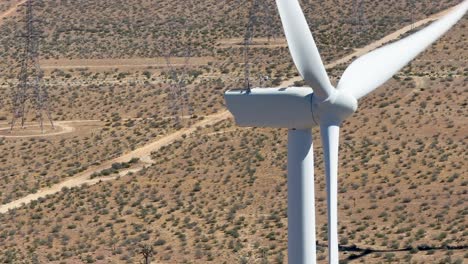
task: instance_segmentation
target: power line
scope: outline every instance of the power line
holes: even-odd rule
[[[251,87],[250,78],[250,70],[251,72],[250,63],[250,45],[252,45],[255,26],[257,22],[257,13],[259,5],[257,0],[253,0],[252,4],[249,11],[249,19],[246,28],[244,36],[244,43],[243,41],[244,49],[243,48],[244,56],[244,85],[246,89],[250,92]]]
[[[414,13],[415,5],[414,0],[410,0],[409,2],[410,6],[409,5],[410,12],[411,28],[412,31],[415,28],[414,23]]]
[[[251,80],[251,67],[252,63],[251,60],[250,47],[253,43],[253,39],[255,34],[255,30],[259,25],[259,14],[263,11],[264,18],[263,20],[268,24],[267,27],[268,28],[266,34],[269,43],[272,38],[275,39],[275,32],[273,26],[273,16],[270,7],[266,2],[257,0],[253,0],[249,10],[248,16],[248,20],[245,31],[243,44],[244,66],[244,87],[249,93],[252,85]],[[260,76],[259,80],[262,84],[262,79],[265,77]]]
[[[365,29],[365,27],[367,23],[364,13],[363,1],[361,0],[353,0],[353,9],[352,16],[353,14],[352,22],[355,26],[355,30],[354,30],[356,34],[362,34]]]
[[[176,70],[174,66],[171,61],[172,51],[166,51],[164,54],[169,73],[169,91],[168,106],[170,113],[174,118],[176,126],[181,126],[184,115],[193,116],[193,105],[192,105],[187,87],[189,76],[188,70],[189,66],[189,61],[191,57],[191,49],[190,45],[186,45],[186,50],[184,56],[184,61],[183,65],[180,70]]]
[[[39,63],[39,41],[42,36],[37,24],[40,21],[34,17],[33,7],[38,4],[34,0],[28,0],[20,7],[25,9],[24,32],[19,37],[24,40],[24,48],[20,60],[21,68],[18,77],[18,85],[14,88],[11,96],[12,100],[12,111],[13,116],[11,124],[11,131],[13,130],[17,119],[21,119],[21,128],[23,128],[27,117],[28,107],[33,107],[42,132],[44,132],[44,113],[48,119],[52,128],[54,128],[49,106],[49,96],[47,87],[42,84],[43,75],[44,75]]]

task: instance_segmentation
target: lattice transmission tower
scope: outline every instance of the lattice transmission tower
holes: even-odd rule
[[[169,106],[168,106],[171,116],[173,116],[177,127],[183,125],[182,120],[188,116],[190,121],[190,118],[193,114],[193,108],[189,93],[187,88],[189,77],[189,62],[191,55],[190,51],[190,47],[187,47],[185,52],[183,65],[177,69],[175,65],[171,62],[172,52],[168,52],[164,55],[168,69],[169,73],[169,101],[168,99]]]
[[[253,0],[252,5],[249,11],[249,19],[246,28],[244,36],[243,44],[244,48],[243,47],[244,59],[244,86],[249,92],[251,88],[250,77],[250,70],[251,72],[250,63],[250,47],[253,42],[254,31],[257,20],[257,15],[256,15],[259,5],[258,0]]]
[[[13,116],[11,124],[11,130],[13,130],[18,119],[21,119],[21,127],[24,129],[29,106],[34,109],[36,119],[39,123],[41,131],[44,132],[44,114],[48,119],[52,128],[54,128],[49,106],[49,96],[47,87],[42,84],[43,75],[44,75],[39,63],[39,43],[42,36],[38,25],[39,21],[34,15],[34,8],[37,4],[37,0],[28,0],[19,8],[24,10],[24,28],[19,37],[24,40],[22,42],[24,46],[20,59],[21,68],[18,77],[18,85],[13,89],[12,96],[12,112]]]
[[[414,22],[415,22],[414,19],[414,14],[415,4],[414,0],[410,0],[409,3],[410,14],[411,26],[412,31],[415,27]]]
[[[244,86],[249,92],[252,86],[251,79],[251,58],[250,47],[253,43],[253,40],[255,32],[255,28],[259,26],[259,13],[262,12],[265,17],[263,22],[268,24],[267,25],[268,30],[267,34],[268,42],[275,37],[275,33],[273,27],[273,21],[270,7],[266,1],[257,0],[253,0],[250,7],[248,15],[248,20],[245,31],[243,43],[244,67]],[[264,82],[264,76],[259,76],[260,83]]]
[[[353,15],[352,23],[354,24],[355,28],[354,30],[356,34],[360,34],[364,32],[366,27],[367,21],[364,12],[363,1],[361,0],[353,0],[353,6],[352,17]]]
[[[260,25],[267,29],[266,35],[269,44],[272,38],[273,40],[278,32],[278,28],[282,28],[274,25],[274,14],[277,6],[271,5],[272,1],[260,0],[225,0],[220,2],[221,7],[224,11],[225,17],[229,17],[233,13],[238,12],[239,9],[246,8],[248,9],[247,19],[248,19],[245,29],[242,44],[242,53],[244,64],[244,70],[243,85],[249,92],[252,86],[251,75],[252,55],[250,51],[253,44],[253,40],[255,33],[255,31]],[[258,77],[261,84],[270,78],[260,75]]]

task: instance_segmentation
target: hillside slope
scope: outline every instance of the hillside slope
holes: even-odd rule
[[[237,128],[232,120],[226,120],[196,132],[151,155],[156,163],[131,176],[90,186],[68,189],[0,216],[0,261],[4,263],[116,263],[137,263],[142,260],[139,245],[146,244],[155,247],[155,263],[287,263],[286,177],[286,130]],[[466,17],[439,42],[370,96],[360,102],[360,110],[345,125],[341,138],[339,211],[340,244],[381,251],[358,257],[359,252],[342,251],[341,258],[352,263],[463,263],[466,259],[466,201],[467,97],[468,54],[466,29],[468,22]],[[120,71],[108,70],[112,75],[91,69],[56,72],[56,103],[64,120],[97,117],[103,120],[76,134],[47,139],[0,140],[1,153],[7,153],[1,164],[2,204],[67,176],[69,170],[78,171],[91,162],[122,153],[148,141],[179,129],[172,119],[165,121],[168,114],[166,69],[145,69],[154,74],[149,80],[139,68],[115,83]],[[233,48],[224,48],[203,66],[198,67],[203,73],[195,77],[191,86],[196,115],[204,115],[223,109],[222,90],[241,84],[242,69],[240,51]],[[106,41],[95,36],[106,36],[105,16],[93,16],[101,10],[112,10],[110,18],[116,19],[124,6],[132,6],[129,13],[136,24],[137,18],[153,2],[132,0],[111,5],[109,1],[80,1],[79,8],[93,9],[90,25],[102,24],[103,32],[67,33],[71,44],[78,38],[92,39],[84,48],[92,50]],[[259,72],[270,70],[282,80],[296,76],[286,47],[255,50]],[[47,47],[60,58],[86,57],[110,59],[133,56],[138,53],[125,53],[125,48],[134,45],[112,39],[117,34],[140,34],[131,26],[127,31],[111,25],[115,29],[107,40],[116,44],[114,51],[84,52],[80,55],[70,46],[53,42],[67,48]],[[326,245],[325,187],[320,137],[315,135],[316,154],[317,228],[319,244]],[[308,6],[309,19],[323,28],[316,34],[320,42],[342,47],[343,41],[326,37],[343,28],[339,23],[330,25],[325,14],[340,14],[343,4],[326,0],[314,17]],[[391,5],[366,3],[366,12],[377,17],[386,6],[390,18],[406,1],[393,1]],[[214,10],[214,3],[189,1],[184,5],[173,7],[163,0],[160,8],[197,8],[203,18],[208,10]],[[72,1],[45,1],[44,9],[58,15],[72,7]],[[369,40],[398,28],[399,24],[387,17],[379,34],[369,34]],[[60,15],[67,21],[85,21],[87,13],[74,11]],[[422,18],[431,1],[422,1],[414,11]],[[224,33],[223,38],[241,37],[240,26]],[[214,43],[221,33],[213,29],[205,39]],[[326,263],[326,248],[320,247],[319,263]],[[436,9],[445,7],[459,1],[439,1]],[[340,66],[330,71],[335,80],[342,70]],[[211,12],[214,21],[224,21],[219,12]],[[335,56],[331,48],[325,55],[328,62]],[[6,79],[3,87],[7,92],[12,79]],[[6,20],[2,31],[15,24]],[[161,56],[155,51],[141,56]],[[447,250],[448,246],[463,248],[458,250]],[[350,53],[339,47],[338,54]],[[270,68],[261,65],[268,62],[274,65]],[[60,33],[61,23],[53,30]],[[212,74],[215,79],[201,79]],[[77,99],[68,103],[71,94]],[[210,50],[207,45],[200,53]],[[56,163],[44,167],[51,160]]]

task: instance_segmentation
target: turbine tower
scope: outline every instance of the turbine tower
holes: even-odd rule
[[[289,264],[307,264],[316,263],[316,255],[313,152],[312,127],[319,126],[323,143],[327,190],[329,263],[339,263],[337,223],[338,218],[337,211],[339,129],[343,121],[357,110],[358,100],[379,87],[451,28],[468,11],[468,0],[464,1],[445,16],[424,29],[398,41],[375,50],[355,60],[345,71],[336,88],[332,86],[305,18],[300,6],[298,0],[276,0],[289,48],[294,62],[302,77],[310,87],[306,88],[289,87],[285,88],[272,88],[226,91],[225,96],[226,104],[239,126],[256,127],[288,128],[288,252]]]

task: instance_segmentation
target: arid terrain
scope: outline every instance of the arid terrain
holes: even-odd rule
[[[152,263],[287,263],[286,130],[236,127],[223,102],[223,91],[244,87],[244,53],[242,44],[250,1],[220,1],[78,0],[43,0],[36,10],[42,19],[41,64],[45,72],[44,81],[50,92],[50,105],[57,129],[47,126],[44,134],[40,133],[32,109],[24,129],[17,127],[10,133],[11,108],[10,93],[17,83],[18,61],[22,45],[16,34],[21,31],[21,12],[14,7],[21,1],[3,1],[0,5],[0,93],[5,95],[0,100],[0,263],[142,263],[141,245],[153,246]],[[462,263],[467,261],[467,141],[468,59],[467,32],[468,20],[466,16],[451,31],[383,86],[360,102],[360,110],[347,120],[341,135],[339,207],[339,236],[343,263]],[[419,1],[412,7],[408,1],[363,1],[359,21],[349,1],[301,1],[329,73],[335,83],[353,58],[413,31],[460,1]],[[259,21],[250,50],[251,82],[257,86],[303,85],[291,60],[273,1],[258,11]],[[327,263],[327,239],[325,185],[319,131],[315,130],[316,168],[318,263]],[[183,76],[187,97],[172,100],[171,87]],[[184,107],[174,108],[174,102]]]

